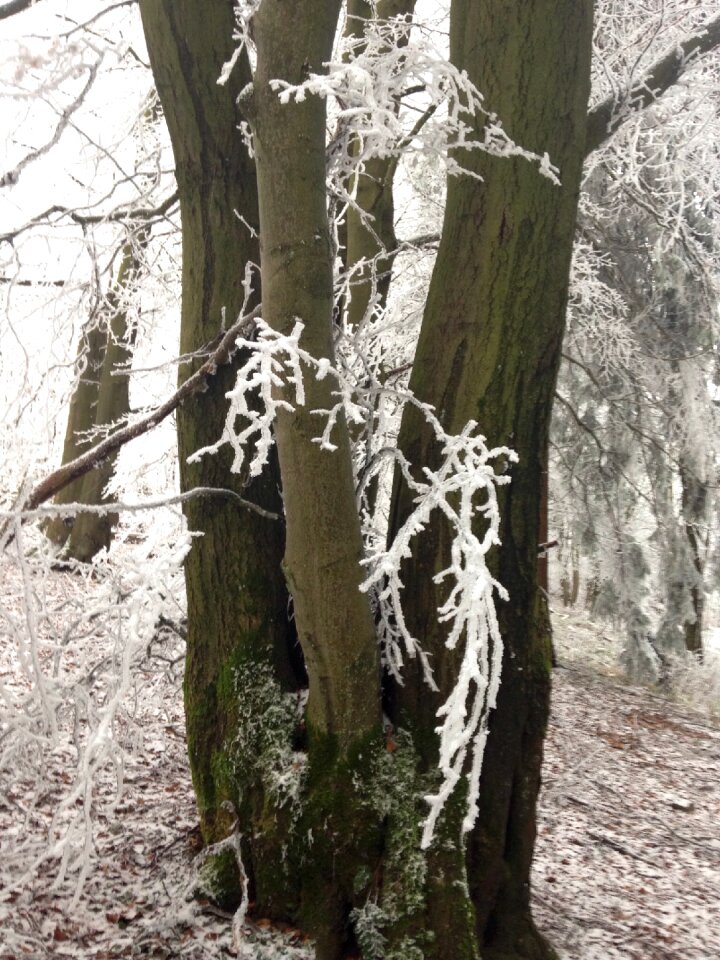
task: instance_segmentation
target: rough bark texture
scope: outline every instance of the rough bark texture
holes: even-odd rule
[[[512,596],[499,610],[505,653],[499,704],[493,716],[483,773],[479,820],[469,839],[468,878],[478,937],[483,958],[543,958],[552,954],[533,926],[529,905],[529,873],[534,841],[536,805],[550,685],[550,629],[545,604],[537,590],[537,550],[542,483],[551,410],[563,334],[570,259],[583,153],[589,78],[592,10],[591,0],[544,0],[530,4],[501,0],[453,0],[451,19],[451,59],[471,77],[516,142],[541,154],[547,151],[559,169],[563,187],[555,186],[524,160],[462,157],[485,180],[450,179],[442,238],[417,350],[410,387],[421,400],[434,404],[447,431],[459,431],[470,418],[476,419],[492,444],[508,444],[521,458],[501,496],[502,546],[494,560],[495,573]],[[443,597],[431,577],[448,564],[447,532],[440,523],[422,543],[405,571],[409,626],[431,653],[443,698],[454,678],[454,665],[433,617]],[[416,679],[399,691],[399,714],[424,734],[426,762],[433,763],[435,746],[431,734],[439,701]],[[414,409],[405,411],[399,443],[413,465],[433,464],[438,459],[431,434]],[[396,528],[411,508],[407,492],[395,490],[392,520]]]
[[[243,301],[242,283],[246,261],[259,262],[258,245],[234,211],[257,228],[257,198],[254,169],[237,129],[240,118],[235,101],[249,76],[247,63],[239,63],[227,86],[216,84],[223,64],[233,54],[233,4],[227,0],[213,0],[200,4],[186,0],[142,0],[141,12],[155,79],[173,143],[181,208],[183,240],[183,292],[180,352],[195,352],[236,319]],[[224,837],[233,815],[220,806],[225,799],[237,800],[237,786],[228,782],[228,749],[237,734],[236,693],[239,672],[248,661],[274,665],[286,690],[296,686],[287,653],[288,599],[280,567],[283,547],[282,526],[246,512],[229,500],[197,499],[185,504],[189,529],[199,534],[186,561],[188,631],[185,694],[189,754],[204,836],[211,842]],[[186,457],[221,434],[227,410],[226,392],[234,385],[237,360],[208,381],[208,389],[178,410],[178,436],[182,490],[198,487],[226,487],[277,513],[283,513],[276,468],[249,484],[231,472],[228,452],[188,465]],[[189,364],[179,374],[183,379],[193,372]]]

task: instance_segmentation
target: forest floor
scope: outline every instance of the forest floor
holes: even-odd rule
[[[715,960],[720,954],[720,726],[649,691],[621,683],[564,655],[575,652],[574,631],[592,630],[565,617],[557,633],[561,664],[555,672],[552,722],[547,747],[534,882],[536,919],[565,960]],[[125,740],[133,739],[134,749],[125,751],[121,794],[112,768],[94,782],[92,840],[77,853],[77,863],[90,868],[81,891],[71,859],[65,878],[58,874],[58,859],[51,850],[63,827],[56,816],[64,798],[74,782],[74,749],[58,740],[54,750],[42,756],[41,774],[26,775],[22,769],[0,769],[0,960],[67,958],[95,960],[124,957],[266,960],[310,960],[313,953],[300,930],[273,928],[259,917],[245,923],[240,942],[233,942],[231,918],[190,897],[192,864],[200,849],[196,814],[185,753],[180,681],[176,671],[147,672],[136,685],[132,708],[125,713]],[[24,688],[11,643],[0,644],[0,690],[6,702]],[[7,597],[6,618],[12,615],[13,573],[0,569]],[[0,751],[8,731],[0,727]],[[74,803],[83,811],[83,796]]]

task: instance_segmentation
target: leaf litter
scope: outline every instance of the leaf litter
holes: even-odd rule
[[[536,921],[565,960],[712,960],[720,954],[717,905],[720,900],[720,727],[644,688],[630,687],[566,658],[554,674],[553,710],[547,743],[533,884]],[[22,769],[0,771],[0,960],[150,958],[188,960],[311,960],[314,951],[302,932],[249,914],[239,943],[233,941],[231,916],[192,896],[192,865],[201,845],[185,748],[181,682],[178,670],[147,664],[142,687],[116,736],[133,744],[124,752],[120,790],[116,768],[107,765],[96,775],[92,803],[93,826],[85,884],[78,889],[76,871],[59,872],[59,858],[46,855],[58,825],[53,816],[74,782],[76,757],[70,737],[42,755],[41,776]],[[11,642],[0,647],[0,679],[4,692],[19,698],[28,685]],[[73,593],[86,591],[89,585],[68,573],[54,572],[44,584],[61,607]],[[12,589],[19,573],[2,559],[5,617],[18,617],[21,591]],[[86,631],[80,665],[107,657],[107,637]],[[0,726],[0,749],[8,727]]]

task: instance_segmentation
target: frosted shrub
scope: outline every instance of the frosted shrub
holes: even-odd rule
[[[686,704],[715,720],[720,720],[720,650],[707,650],[702,661],[690,653],[672,654],[668,656],[668,674],[673,697],[679,702]]]

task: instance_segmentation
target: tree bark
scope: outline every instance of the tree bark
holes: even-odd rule
[[[560,172],[562,187],[555,186],[524,159],[491,157],[480,152],[461,159],[483,178],[483,183],[464,177],[450,179],[443,232],[425,312],[410,385],[419,400],[433,404],[447,432],[458,432],[470,418],[477,420],[491,445],[507,444],[520,454],[509,486],[500,489],[502,546],[494,557],[494,572],[511,596],[498,610],[505,651],[499,703],[492,717],[483,770],[479,817],[469,840],[467,867],[478,940],[483,958],[541,958],[553,955],[533,925],[529,902],[529,875],[535,835],[535,815],[550,688],[550,627],[545,600],[537,589],[537,550],[543,467],[547,460],[548,431],[564,327],[570,261],[584,147],[591,51],[592,7],[590,0],[551,0],[530,4],[498,0],[454,0],[451,10],[451,60],[466,71],[517,143],[540,154],[547,152]],[[445,596],[431,578],[449,563],[448,532],[440,522],[425,537],[405,571],[408,625],[431,655],[441,695],[433,697],[416,674],[398,693],[399,716],[420,732],[427,764],[435,763],[434,714],[454,681],[455,663],[446,649],[434,614]],[[406,408],[398,443],[411,464],[434,465],[438,455],[431,432],[414,408]],[[397,484],[393,497],[392,528],[396,530],[411,510],[411,496]]]
[[[374,626],[367,598],[360,593],[362,542],[355,496],[348,430],[344,416],[340,416],[332,437],[336,452],[323,451],[315,440],[322,432],[322,419],[311,411],[331,409],[337,401],[333,376],[318,380],[311,369],[305,370],[305,406],[278,412],[276,432],[286,514],[287,540],[284,564],[309,677],[308,724],[318,733],[336,738],[342,750],[380,726],[379,666]],[[288,24],[286,6],[279,0],[263,0],[253,20],[257,59],[252,114],[259,194],[264,319],[273,329],[288,335],[298,318],[305,324],[300,345],[315,358],[335,361],[332,339],[333,259],[325,186],[325,100],[315,96],[283,104],[269,83],[275,79],[298,85],[311,73],[322,73],[331,51],[341,5],[333,0],[308,0]],[[292,405],[295,396],[289,387],[281,387],[278,394]]]
[[[250,76],[247,61],[239,63],[226,86],[217,83],[222,67],[233,53],[234,5],[226,0],[142,0],[140,7],[155,80],[171,136],[181,208],[183,250],[180,353],[194,352],[213,340],[223,327],[234,323],[243,304],[244,264],[260,261],[257,241],[238,217],[257,230],[257,196],[254,165],[236,128],[241,119],[235,100]],[[244,511],[230,500],[201,498],[185,503],[188,528],[199,533],[185,562],[188,615],[187,657],[184,689],[189,756],[203,834],[208,843],[224,839],[234,815],[222,806],[226,799],[239,805],[238,786],[229,774],[228,750],[237,735],[236,687],[241,673],[250,663],[271,669],[284,690],[298,686],[288,648],[293,636],[288,619],[288,598],[281,570],[283,526]],[[187,456],[221,436],[227,411],[226,394],[233,386],[242,355],[207,381],[207,390],[180,407],[177,414],[181,489],[224,486],[275,513],[283,513],[276,462],[255,481],[231,473],[228,449],[189,465]],[[181,382],[203,363],[201,358],[181,368]]]

